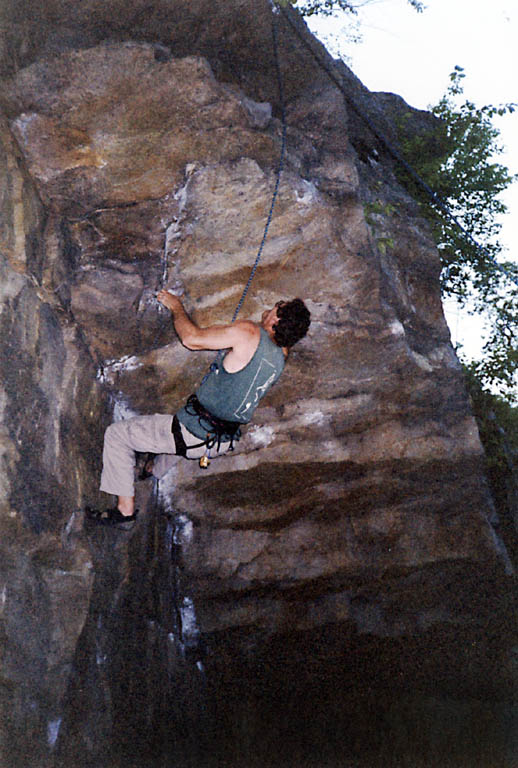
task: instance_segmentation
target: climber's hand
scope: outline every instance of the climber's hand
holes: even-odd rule
[[[157,300],[167,308],[168,308],[174,315],[175,311],[183,310],[183,306],[179,298],[166,290],[161,290],[157,295]]]

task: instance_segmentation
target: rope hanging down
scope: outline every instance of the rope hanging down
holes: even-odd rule
[[[301,33],[284,7],[277,6],[278,10],[282,13],[284,18],[312,57],[341,92],[350,107],[370,129],[373,134],[393,157],[430,198],[434,203],[455,225],[481,254],[489,257],[497,269],[503,273],[513,282],[518,285],[518,278],[511,274],[501,265],[497,261],[495,257],[484,249],[465,228],[451,211],[447,205],[418,174],[401,155],[385,136],[380,132],[370,118],[361,111],[345,88],[340,79],[322,59],[309,42]]]
[[[279,59],[277,29],[277,19],[279,10],[274,1],[270,0],[272,8],[272,41],[275,67],[281,111],[282,134],[281,139],[281,148],[274,189],[262,239],[253,265],[249,276],[230,323],[234,323],[240,311],[258,267],[263,251],[272,219],[273,213],[279,190],[281,174],[283,170],[286,150],[286,140],[287,130],[283,82]],[[160,282],[161,287],[166,282],[167,267],[164,261],[163,270]],[[162,330],[163,323],[160,324],[153,343],[153,348]],[[164,247],[164,260],[167,246],[167,237]],[[221,350],[217,358],[221,357]]]
[[[272,40],[275,66],[281,110],[282,132],[281,149],[279,162],[276,174],[276,179],[270,207],[261,243],[260,244],[256,258],[251,270],[249,277],[233,315],[231,323],[234,323],[245,299],[259,264],[267,237],[279,189],[281,175],[284,164],[286,145],[286,119],[282,76],[279,63],[277,29],[277,19],[278,11],[272,1],[272,8],[273,12],[272,21]]]
[[[230,323],[234,323],[246,297],[260,261],[273,215],[274,208],[278,194],[281,175],[284,164],[286,145],[286,135],[287,131],[283,83],[279,60],[277,30],[277,18],[279,11],[273,0],[269,0],[272,7],[272,40],[275,66],[281,110],[282,133],[280,157],[276,173],[276,179],[270,207],[261,242],[249,276]],[[203,379],[202,384],[217,367],[223,356],[225,350],[219,350],[215,360],[210,366],[208,372]]]

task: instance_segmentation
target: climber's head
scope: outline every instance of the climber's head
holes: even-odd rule
[[[299,297],[289,301],[280,301],[270,310],[265,311],[262,316],[262,325],[270,334],[277,345],[281,347],[289,348],[306,335],[310,324],[310,313],[303,301]]]

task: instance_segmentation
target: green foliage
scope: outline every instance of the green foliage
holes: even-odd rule
[[[392,204],[387,202],[383,202],[379,199],[372,202],[365,203],[363,207],[366,221],[370,226],[376,226],[376,222],[373,218],[374,215],[389,217],[394,213],[396,207]]]
[[[497,239],[501,226],[497,220],[498,216],[506,212],[506,207],[499,196],[514,180],[506,167],[492,160],[503,151],[498,143],[499,131],[492,124],[492,117],[514,111],[514,105],[476,107],[472,102],[466,101],[457,107],[454,98],[462,94],[461,80],[465,76],[460,66],[450,75],[451,83],[446,96],[431,111],[443,121],[444,139],[448,148],[447,157],[441,165],[434,181],[434,190],[450,209],[470,236],[466,237],[453,222],[441,219],[439,241],[443,263],[448,267],[444,274],[444,287],[446,292],[465,296],[473,280],[485,300],[485,287],[491,289],[492,278],[488,283],[487,278],[492,271],[495,257],[503,250]],[[483,247],[478,249],[471,238]]]
[[[504,286],[504,291],[495,298],[488,296],[487,312],[491,320],[491,326],[488,338],[483,348],[483,360],[473,363],[473,368],[479,377],[481,381],[492,386],[493,390],[511,402],[518,402],[516,391],[516,372],[518,368],[518,284],[510,282],[509,278],[505,275],[500,275],[500,281]],[[514,275],[518,281],[518,266],[510,263],[506,267],[509,275]],[[495,291],[499,289],[497,284]]]
[[[472,409],[477,420],[482,441],[486,449],[488,466],[500,473],[506,472],[511,465],[513,470],[518,469],[518,409],[499,396],[491,392],[480,383],[480,379],[475,364],[469,364],[464,366],[467,388],[471,399]]]
[[[481,385],[478,372],[473,364],[465,367],[466,381],[471,400],[472,409],[478,425],[480,437],[485,451],[487,474],[493,498],[501,519],[503,537],[516,564],[518,561],[518,546],[514,519],[518,512],[518,408],[512,406],[502,398],[491,393]]]
[[[290,4],[296,7],[300,11],[303,16],[311,16],[315,15],[326,16],[331,16],[340,11],[345,11],[351,13],[357,13],[357,9],[363,5],[367,4],[372,0],[274,0],[280,5],[286,5]],[[420,0],[406,0],[417,12],[422,12],[426,6]]]
[[[355,5],[347,0],[283,0],[295,6],[296,6],[303,16],[311,16],[315,15],[330,16],[339,11],[345,11],[355,13],[356,11]]]
[[[456,66],[450,77],[450,85],[446,94],[431,111],[441,120],[433,135],[413,137],[401,140],[401,148],[406,159],[455,217],[462,229],[444,214],[440,203],[431,201],[429,196],[413,181],[406,178],[405,183],[411,192],[422,204],[422,212],[431,222],[443,263],[442,286],[445,294],[455,296],[462,304],[469,301],[474,310],[489,315],[492,330],[484,347],[483,360],[478,363],[478,374],[483,382],[499,387],[500,393],[512,399],[518,358],[516,343],[518,328],[518,287],[513,280],[518,278],[516,265],[498,260],[503,248],[498,238],[501,225],[497,218],[507,210],[499,195],[515,180],[506,167],[493,160],[503,151],[498,142],[499,132],[492,122],[493,118],[514,112],[516,104],[477,106],[471,101],[458,102],[463,93],[463,68]]]
[[[420,2],[420,0],[408,0],[409,4],[419,13],[422,13],[425,9],[426,7],[423,2]]]
[[[371,214],[377,214],[386,216],[390,216],[395,212],[395,207],[392,203],[384,202],[378,199],[370,203],[365,203],[364,208],[366,215]]]
[[[384,255],[387,251],[387,249],[391,249],[395,247],[394,238],[384,233],[384,229],[386,221],[395,211],[395,205],[378,199],[368,203],[365,203],[363,207],[366,222],[371,228],[375,237],[378,250]]]
[[[395,243],[393,237],[378,237],[376,241],[379,250],[382,255],[386,255],[387,249],[391,249],[395,247]]]

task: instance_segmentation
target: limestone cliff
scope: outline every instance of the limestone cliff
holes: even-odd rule
[[[279,16],[278,23],[288,129],[287,159],[265,251],[242,315],[258,319],[263,308],[286,296],[303,296],[312,312],[311,332],[291,353],[285,375],[266,399],[237,449],[202,472],[195,463],[180,461],[158,488],[140,487],[139,500],[148,507],[133,533],[84,530],[81,509],[95,501],[103,430],[110,420],[137,413],[174,412],[197,384],[212,356],[183,349],[154,297],[161,285],[182,289],[187,308],[198,323],[229,322],[258,249],[273,190],[282,137],[271,40],[270,3],[242,0],[227,3],[95,0],[76,3],[3,3],[1,244],[2,490],[2,707],[12,765],[21,765],[30,748],[34,765],[70,765],[78,748],[93,765],[108,765],[107,749],[119,733],[116,711],[122,711],[142,739],[171,713],[173,699],[183,728],[201,719],[200,670],[224,687],[270,661],[274,670],[290,646],[293,664],[317,665],[329,653],[343,667],[353,647],[372,659],[372,639],[431,638],[437,632],[471,631],[493,610],[497,632],[511,573],[484,476],[481,445],[441,307],[438,254],[416,206],[396,181],[392,161]],[[394,98],[372,95],[343,66],[340,73],[352,97],[374,116],[385,132],[395,136],[394,113],[411,109]],[[414,111],[416,131],[432,118]]]

